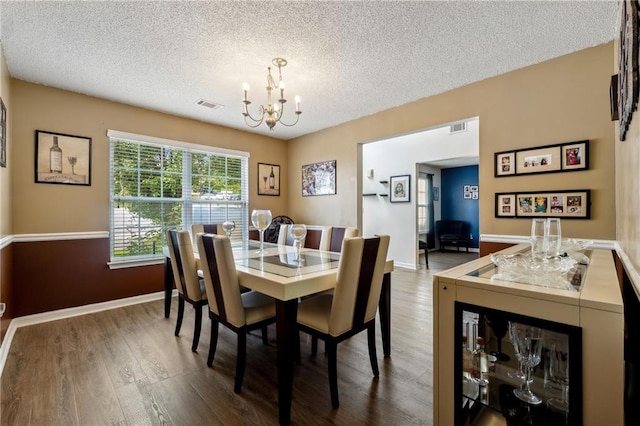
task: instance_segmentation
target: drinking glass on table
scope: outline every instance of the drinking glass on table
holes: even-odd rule
[[[300,252],[302,247],[302,242],[305,238],[307,233],[306,225],[302,224],[290,224],[289,227],[289,232],[290,236],[294,239],[295,260],[299,265],[303,262],[300,256]]]
[[[235,229],[235,221],[225,220],[222,225],[222,228],[228,238],[231,239],[231,235],[232,233]]]
[[[541,260],[545,258],[547,250],[548,244],[547,223],[546,219],[536,218],[532,219],[531,236],[531,253],[533,259]]]
[[[270,210],[253,210],[251,218],[253,226],[259,230],[260,234],[260,248],[259,253],[264,253],[264,232],[267,227],[271,224],[272,218],[272,214]]]
[[[561,242],[562,242],[560,218],[547,218],[547,236],[548,240],[547,252],[547,256],[555,257],[560,255]]]

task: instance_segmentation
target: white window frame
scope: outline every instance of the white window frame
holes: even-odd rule
[[[191,197],[191,153],[212,154],[241,159],[241,189],[240,200],[215,200],[216,204],[241,205],[241,212],[240,225],[236,220],[236,227],[241,230],[243,239],[248,238],[248,231],[249,227],[248,218],[249,194],[248,161],[250,154],[246,152],[202,145],[162,138],[136,134],[114,130],[108,130],[107,135],[109,139],[110,151],[109,163],[110,181],[110,256],[109,268],[114,269],[136,266],[155,264],[163,262],[166,255],[163,251],[157,254],[120,257],[114,257],[114,241],[115,237],[113,216],[114,208],[118,202],[124,200],[119,197],[114,197],[113,140],[122,140],[143,145],[149,145],[165,147],[182,150],[184,159],[182,171],[183,176],[182,183],[182,197],[168,200],[183,204],[181,229],[190,230],[193,223],[191,211],[194,201]],[[125,197],[129,201],[168,201],[161,198],[137,197]],[[198,204],[205,204],[208,202],[200,200]]]

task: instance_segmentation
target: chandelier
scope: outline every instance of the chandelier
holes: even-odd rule
[[[278,77],[277,84],[271,73],[271,67],[268,67],[267,84],[267,106],[260,105],[258,118],[255,118],[249,113],[248,106],[252,102],[248,100],[248,95],[249,87],[247,83],[243,84],[244,97],[243,98],[243,115],[248,126],[254,128],[259,126],[264,121],[272,132],[277,122],[285,126],[290,127],[294,126],[298,121],[301,113],[300,106],[300,97],[296,95],[295,100],[296,108],[295,113],[296,117],[294,122],[290,124],[285,123],[282,119],[284,112],[284,106],[287,101],[284,96],[284,90],[285,86],[282,80],[282,68],[287,65],[287,61],[282,58],[273,58],[272,64],[278,67]],[[275,102],[272,101],[272,91],[278,89],[281,97]]]

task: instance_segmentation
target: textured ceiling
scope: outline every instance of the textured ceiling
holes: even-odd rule
[[[610,41],[615,39],[618,1],[529,1],[305,2],[230,1],[220,2],[0,2],[0,38],[11,77],[284,139],[290,139],[568,53]],[[266,101],[266,68],[274,57],[285,57],[290,63],[283,71],[289,108],[298,93],[302,98],[300,123],[290,128],[279,125],[270,133],[265,124],[254,130],[245,125],[241,114],[242,82],[250,83],[252,108]],[[225,105],[224,109],[212,110],[195,104],[199,98]]]

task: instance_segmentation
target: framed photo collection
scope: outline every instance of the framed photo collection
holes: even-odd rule
[[[544,217],[554,217],[570,219],[590,219],[590,213],[591,195],[589,190],[568,190],[564,191],[549,191],[506,193],[495,193],[495,217],[514,217],[521,218]]]
[[[494,161],[495,165],[494,174],[495,177],[500,177],[530,174],[585,170],[589,169],[589,140],[584,140],[575,142],[537,147],[533,148],[494,153]]]

